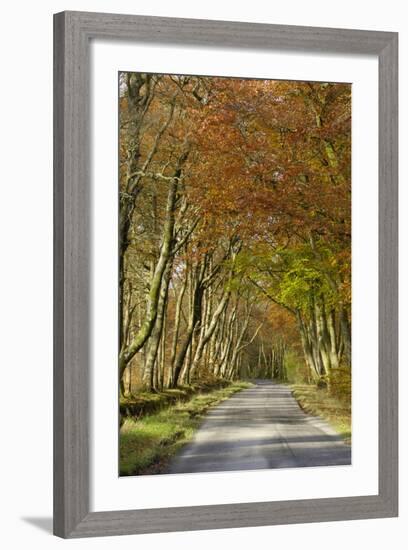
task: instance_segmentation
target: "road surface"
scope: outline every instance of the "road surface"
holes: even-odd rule
[[[168,473],[183,473],[301,467],[343,465],[351,464],[351,447],[343,443],[341,439],[326,422],[318,418],[307,415],[300,408],[288,387],[267,381],[256,381],[254,387],[239,392],[210,411],[192,441],[171,462]]]

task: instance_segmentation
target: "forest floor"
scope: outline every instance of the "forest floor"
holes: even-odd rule
[[[302,410],[308,414],[320,417],[326,420],[334,429],[337,433],[343,437],[346,443],[351,443],[351,399],[341,399],[330,394],[326,388],[319,388],[315,385],[299,384],[291,385],[292,393]]]
[[[190,441],[203,419],[208,410],[241,390],[252,387],[252,383],[244,382],[234,382],[225,387],[215,389],[206,393],[198,393],[186,401],[171,405],[151,414],[147,414],[141,418],[135,419],[130,417],[125,419],[120,431],[120,475],[124,476],[146,474],[156,474],[165,471],[170,460],[186,443]]]

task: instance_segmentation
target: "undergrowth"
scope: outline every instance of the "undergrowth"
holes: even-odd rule
[[[203,417],[209,409],[237,392],[252,386],[252,384],[245,382],[234,382],[227,386],[210,392],[197,394],[187,401],[176,403],[153,414],[149,414],[139,419],[131,418],[126,418],[120,430],[120,476],[162,473],[165,471],[171,457],[175,455],[181,447],[191,440],[195,431],[199,426]]]

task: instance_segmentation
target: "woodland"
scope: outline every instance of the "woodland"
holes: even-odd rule
[[[334,394],[351,382],[351,85],[340,83],[282,81],[122,72],[119,76],[119,381],[121,398],[141,392],[156,393],[197,383],[266,378],[288,383],[295,382],[323,387]]]

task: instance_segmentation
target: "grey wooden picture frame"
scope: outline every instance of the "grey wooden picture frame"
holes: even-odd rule
[[[334,29],[97,13],[64,12],[54,15],[54,375],[54,534],[66,538],[226,528],[388,517],[396,517],[398,506],[398,485],[397,284],[397,197],[398,34],[391,32]],[[89,67],[90,40],[100,38],[162,44],[175,44],[267,50],[267,49],[347,54],[368,54],[378,57],[379,75],[379,394],[379,494],[353,497],[297,500],[99,512],[90,511],[89,415],[90,325],[90,219],[91,199],[89,177],[90,152]]]

